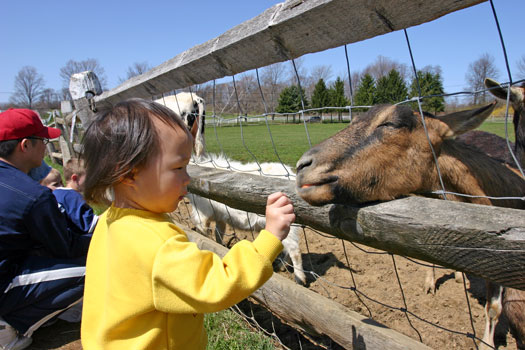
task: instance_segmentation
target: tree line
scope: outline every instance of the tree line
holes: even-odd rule
[[[434,96],[444,94],[441,66],[427,66],[417,72],[417,80],[408,66],[383,56],[379,56],[362,71],[354,71],[350,78],[337,76],[333,81],[332,68],[326,64],[307,69],[302,58],[295,59],[295,69],[288,63],[278,63],[259,69],[259,75],[247,72],[237,75],[235,85],[233,82],[214,85],[210,82],[193,86],[192,90],[204,97],[212,113],[219,115],[224,113],[244,115],[268,112],[290,113],[309,108],[316,108],[321,113],[336,113],[340,120],[342,110],[329,110],[322,107],[344,107],[352,104],[356,106],[366,106],[382,103],[394,103],[404,101],[415,96],[433,96],[421,100],[424,110],[434,113],[439,113],[445,109],[445,99],[441,96]],[[60,75],[63,85],[59,91],[46,87],[44,78],[34,67],[24,66],[15,77],[14,90],[7,104],[1,105],[0,109],[11,107],[19,107],[45,109],[59,108],[60,101],[72,99],[69,95],[69,81],[72,74],[88,70],[95,72],[101,83],[103,90],[108,90],[105,70],[96,59],[90,58],[82,61],[69,60],[60,70]],[[465,75],[465,89],[478,92],[470,96],[470,100],[460,103],[473,104],[484,103],[488,97],[487,93],[482,91],[485,77],[499,78],[499,72],[491,55],[484,54],[470,64]],[[128,67],[125,77],[119,79],[119,83],[152,69],[147,62],[137,62]],[[525,78],[525,54],[516,63],[517,78]],[[448,100],[446,105],[461,104],[456,100]]]

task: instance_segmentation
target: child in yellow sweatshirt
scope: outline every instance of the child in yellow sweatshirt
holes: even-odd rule
[[[86,172],[85,196],[88,201],[100,203],[108,199],[108,192],[113,191],[113,200],[110,207],[99,219],[88,252],[81,333],[83,350],[140,350],[205,349],[207,340],[203,324],[203,314],[225,309],[244,299],[266,282],[272,274],[272,262],[283,248],[281,242],[287,235],[291,224],[295,218],[290,200],[283,193],[274,193],[268,197],[266,212],[266,227],[253,242],[243,241],[236,244],[223,259],[210,251],[200,250],[166,214],[176,210],[179,201],[186,195],[190,178],[186,171],[193,145],[193,137],[179,117],[170,110],[154,102],[138,99],[130,99],[98,114],[87,130],[83,141]]]

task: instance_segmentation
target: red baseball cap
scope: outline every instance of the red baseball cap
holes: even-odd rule
[[[56,128],[49,127],[45,127],[37,113],[28,109],[17,109],[11,108],[6,111],[0,113],[0,141],[12,140],[30,137],[30,136],[34,136],[51,139],[58,138],[61,134],[61,130]]]

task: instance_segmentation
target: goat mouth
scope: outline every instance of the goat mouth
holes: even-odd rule
[[[319,187],[336,182],[338,179],[338,177],[336,176],[330,176],[320,181],[313,183],[309,183],[299,184],[298,187],[301,190],[307,190],[310,188],[314,187]]]
[[[330,203],[334,200],[334,190],[337,186],[338,176],[331,176],[320,181],[314,182],[301,181],[298,177],[297,189],[297,193],[300,197],[311,205],[318,206],[324,205]]]

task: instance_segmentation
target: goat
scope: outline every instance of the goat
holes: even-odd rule
[[[428,137],[419,113],[414,113],[409,107],[387,105],[375,106],[366,113],[355,117],[348,127],[306,152],[297,163],[297,192],[304,200],[313,205],[322,205],[330,203],[353,204],[375,201],[385,201],[412,194],[436,197],[432,192],[442,189],[429,143],[435,151],[445,190],[453,192],[479,196],[504,197],[520,197],[525,195],[525,182],[518,172],[480,151],[452,138],[480,125],[490,114],[495,106],[495,102],[484,107],[437,117],[426,113],[425,120]],[[487,302],[485,306],[486,324],[482,348],[486,343],[494,347],[494,330],[501,312],[505,312],[517,340],[518,347],[522,349],[525,333],[522,310],[524,306],[525,292],[488,283],[487,292]],[[470,198],[451,194],[446,197],[451,200],[521,209],[525,209],[525,203],[518,199],[493,200],[483,197]]]
[[[514,152],[521,167],[525,166],[525,82],[520,86],[511,86],[508,88],[504,87],[497,82],[489,78],[484,80],[486,87],[489,88],[491,93],[495,96],[506,101],[509,94],[509,101],[514,111],[513,120],[515,139]]]
[[[225,230],[227,222],[233,227],[238,229],[259,231],[265,227],[266,222],[265,217],[256,214],[235,209],[218,202],[192,194],[188,195],[192,209],[192,220],[198,231],[205,234],[212,220],[216,222],[216,231],[217,239],[220,240]],[[264,176],[285,176],[295,181],[295,176],[290,168],[280,163],[262,163],[258,164],[252,163],[244,164],[237,161],[229,160],[223,156],[215,157],[208,155],[208,159],[201,158],[196,161],[199,165],[207,167],[213,167],[212,162],[221,168],[228,168],[234,171],[242,172]],[[299,226],[292,225],[287,238],[282,241],[284,248],[285,260],[288,256],[291,259],[294,271],[294,278],[297,283],[302,285],[306,285],[306,277],[303,269],[302,258],[299,246]]]
[[[195,155],[200,156],[204,153],[205,147],[205,141],[204,137],[205,127],[205,108],[204,99],[193,93],[187,92],[180,92],[179,94],[166,96],[154,101],[169,108],[180,116],[188,127],[190,130],[194,125],[195,121],[197,121],[197,131],[194,146]]]
[[[464,134],[458,136],[457,139],[469,145],[474,147],[487,154],[491,157],[502,161],[512,166],[517,165],[509,150],[509,145],[522,168],[525,164],[525,84],[519,87],[514,85],[508,89],[492,79],[488,78],[484,80],[486,86],[494,96],[506,101],[508,93],[510,103],[514,111],[513,122],[516,141],[516,145],[509,141],[508,146],[506,140],[494,134],[482,131],[476,130],[469,131]]]

